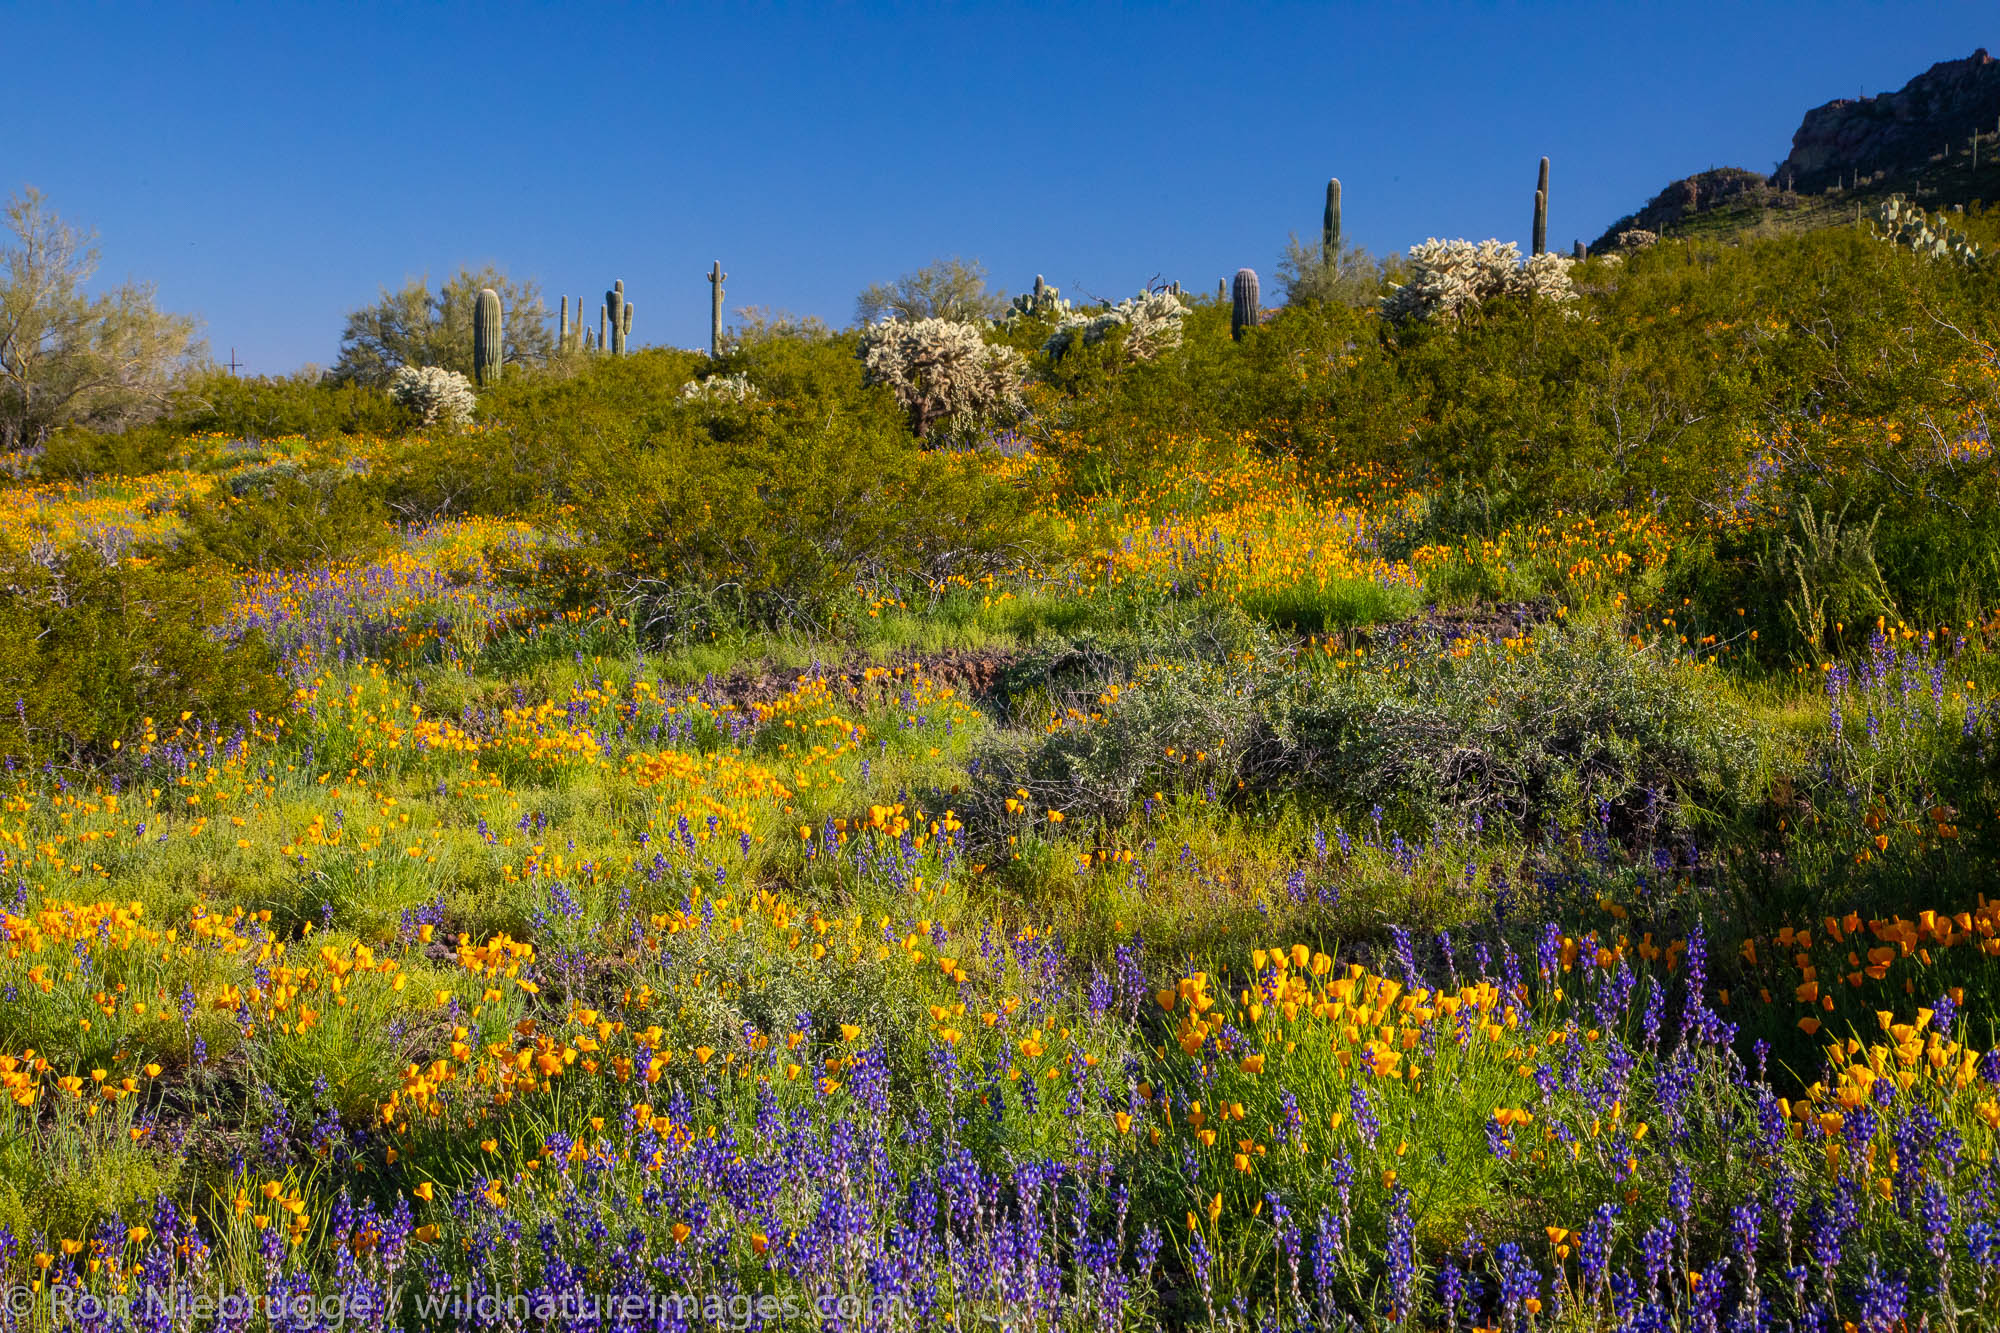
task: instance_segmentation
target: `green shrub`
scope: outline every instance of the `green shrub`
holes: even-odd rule
[[[1278,655],[1261,630],[1191,622],[1175,636],[1151,640],[1159,655],[1143,667],[1084,640],[1031,667],[1053,684],[1069,672],[1069,685],[1045,688],[1049,723],[1037,733],[1001,739],[981,758],[980,808],[999,807],[1024,788],[1033,808],[1121,820],[1152,790],[1195,790],[1226,799],[1242,794],[1295,793],[1331,810],[1355,814],[1379,810],[1410,826],[1474,818],[1539,835],[1551,821],[1574,830],[1583,820],[1606,821],[1621,837],[1644,842],[1738,810],[1757,751],[1752,731],[1705,676],[1669,665],[1603,627],[1540,629],[1528,651],[1488,645],[1463,656],[1408,654],[1389,670],[1323,669],[1311,675]]]
[[[394,535],[387,509],[367,479],[338,469],[302,470],[295,464],[281,463],[242,474],[226,489],[180,504],[181,529],[155,551],[169,567],[183,569],[208,561],[235,570],[290,569],[341,563],[373,555],[387,547]]]
[[[381,387],[334,380],[310,369],[291,376],[238,377],[217,371],[194,378],[178,390],[168,425],[185,434],[216,433],[246,439],[268,439],[289,436],[323,438],[346,434],[391,435],[400,430],[405,419]]]
[[[819,417],[742,407],[726,412],[705,410],[706,430],[680,426],[632,451],[616,478],[573,516],[577,542],[545,552],[526,580],[564,608],[613,607],[651,637],[676,638],[724,619],[759,625],[824,625],[833,604],[863,584],[910,589],[996,567],[1005,552],[1028,539],[1019,495],[991,479],[967,456],[922,452],[901,431],[842,416]]]
[[[97,475],[140,476],[187,464],[194,454],[181,433],[166,424],[151,424],[114,432],[95,431],[75,425],[55,431],[47,441],[36,464],[36,472],[45,480],[78,480]]]
[[[1358,811],[1379,805],[1404,811],[1415,820],[1476,816],[1538,834],[1551,822],[1573,828],[1585,819],[1608,818],[1619,832],[1648,839],[1739,807],[1757,750],[1750,726],[1709,678],[1629,643],[1608,627],[1542,627],[1528,650],[1493,645],[1410,663],[1389,674],[1358,670],[1324,673],[1296,700],[1285,728],[1294,752],[1286,762],[1286,781],[1316,790],[1338,806]]]
[[[0,539],[0,701],[0,754],[75,763],[109,757],[116,743],[132,739],[147,716],[164,722],[185,712],[225,730],[246,724],[253,714],[271,715],[284,706],[289,693],[260,635],[225,643],[206,628],[224,620],[231,596],[227,584],[139,563],[112,563],[92,549],[71,549],[38,560],[12,541]]]

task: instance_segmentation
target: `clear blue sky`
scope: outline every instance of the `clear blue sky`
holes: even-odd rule
[[[1316,234],[1326,177],[1342,177],[1348,235],[1379,253],[1437,235],[1527,240],[1537,157],[1552,157],[1551,246],[1591,237],[1677,176],[1719,164],[1770,170],[1808,106],[1896,87],[1932,63],[2000,43],[2000,8],[1984,3],[1659,4],[1200,6],[715,6],[98,5],[0,0],[9,84],[0,99],[0,187],[40,186],[64,217],[100,231],[106,277],[154,280],[164,305],[201,314],[212,348],[262,373],[333,361],[344,312],[408,277],[488,261],[591,303],[619,276],[636,305],[636,342],[704,345],[710,259],[724,262],[729,306],[757,303],[847,322],[858,289],[947,253],[980,259],[1010,292],[1042,274],[1073,292],[1120,298],[1156,275],[1202,289],[1246,263],[1269,276],[1289,231]]]

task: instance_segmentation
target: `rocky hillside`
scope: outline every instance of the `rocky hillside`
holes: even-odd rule
[[[1895,92],[1855,99],[1836,99],[1807,112],[1792,139],[1791,150],[1770,175],[1742,168],[1718,168],[1672,182],[1642,209],[1613,223],[1591,247],[1594,252],[1615,248],[1621,232],[1643,230],[1656,233],[1810,226],[1853,217],[1857,207],[1898,192],[1936,207],[2000,198],[2000,63],[1982,47],[1964,59],[1939,62]]]

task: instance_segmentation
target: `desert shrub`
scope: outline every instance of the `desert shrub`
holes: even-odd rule
[[[1375,313],[1327,302],[1288,308],[1240,344],[1230,340],[1228,306],[1203,300],[1185,308],[1179,345],[1146,362],[1126,365],[1091,348],[1038,367],[1048,400],[1026,428],[1044,451],[1061,460],[1072,483],[1086,493],[1150,485],[1166,472],[1206,457],[1220,463],[1251,440],[1264,451],[1294,455],[1328,451],[1337,435],[1342,461],[1375,455],[1394,457],[1405,438],[1401,394],[1389,353],[1378,340]]]
[[[173,569],[208,563],[239,570],[289,569],[346,562],[378,553],[394,539],[388,511],[369,479],[339,469],[308,470],[282,463],[245,474],[227,489],[180,504],[181,529],[154,551]]]
[[[470,423],[477,401],[471,382],[463,374],[433,366],[406,366],[397,369],[389,384],[389,397],[423,428],[456,428]]]
[[[452,515],[549,515],[617,488],[641,441],[652,440],[661,447],[693,430],[679,394],[703,359],[698,353],[656,349],[624,356],[567,357],[560,370],[509,377],[481,394],[481,429],[440,435],[421,450],[402,451],[381,464],[374,475],[384,501],[399,518],[414,521]]]
[[[36,461],[36,473],[44,479],[76,480],[99,475],[137,476],[165,470],[189,460],[192,452],[182,434],[167,423],[155,423],[114,431],[99,431],[77,426],[61,427],[49,436]]]
[[[1023,368],[1020,356],[1009,347],[987,344],[978,325],[934,318],[913,321],[887,320],[864,331],[856,353],[865,366],[868,382],[887,386],[907,413],[911,430],[921,438],[969,438],[981,430],[1012,421],[1022,411],[1021,384]]]
[[[685,417],[629,453],[616,481],[574,515],[578,541],[547,551],[522,578],[566,608],[611,607],[654,639],[676,638],[725,620],[741,623],[823,625],[835,604],[862,583],[921,588],[950,574],[984,571],[1027,535],[1018,494],[987,477],[970,457],[926,453],[911,446],[898,425],[786,411],[703,417],[707,429],[693,429]]]
[[[1454,320],[1492,300],[1505,297],[1518,297],[1562,303],[1576,299],[1569,273],[1572,260],[1551,253],[1537,254],[1522,262],[1515,243],[1431,240],[1410,249],[1406,279],[1381,298],[1382,314],[1392,321]]]
[[[294,435],[320,439],[343,434],[391,435],[406,423],[395,405],[380,387],[336,380],[313,368],[291,376],[239,377],[218,370],[189,378],[177,388],[167,424],[181,434],[223,434],[237,438],[268,439]]]
[[[1394,676],[1358,671],[1324,675],[1296,702],[1285,727],[1294,754],[1287,764],[1287,781],[1318,791],[1338,806],[1358,811],[1384,805],[1419,822],[1446,816],[1498,821],[1532,833],[1553,822],[1573,827],[1585,819],[1604,819],[1621,832],[1652,838],[1736,804],[1756,753],[1754,735],[1708,680],[1688,668],[1674,668],[1605,627],[1544,628],[1524,652],[1494,645],[1417,664]]]
[[[1329,259],[1321,243],[1303,242],[1295,233],[1289,237],[1277,268],[1280,291],[1287,306],[1322,301],[1357,306],[1376,304],[1387,268],[1359,246],[1348,246]]]
[[[1098,312],[1065,312],[1044,344],[1043,351],[1051,357],[1062,357],[1072,348],[1094,346],[1116,338],[1120,358],[1131,361],[1148,361],[1180,345],[1186,307],[1177,295],[1163,290],[1145,292]]]
[[[993,736],[978,755],[977,780],[966,799],[974,832],[1004,830],[1020,810],[1011,801],[1038,815],[1051,808],[1069,816],[1118,821],[1135,810],[1150,792],[1220,781],[1230,788],[1252,751],[1268,738],[1260,692],[1272,672],[1276,652],[1267,634],[1240,611],[1219,605],[1141,611],[1115,632],[1080,635],[1032,653],[1009,669],[999,687],[999,704],[1014,727]]]
[[[1573,829],[1588,821],[1634,842],[1653,841],[1736,809],[1757,750],[1753,735],[1705,680],[1630,645],[1609,628],[1545,629],[1527,651],[1487,645],[1464,656],[1405,660],[1389,671],[1328,671],[1303,679],[1255,628],[1191,622],[1143,664],[1091,641],[1073,643],[1031,665],[1042,678],[1066,682],[1045,695],[1052,721],[1034,738],[1002,737],[980,759],[983,806],[1024,799],[1034,808],[1120,820],[1155,790],[1192,789],[1223,799],[1291,792],[1349,816],[1371,812],[1417,828],[1450,818],[1539,834],[1552,823]]]
[[[85,548],[67,550],[39,562],[13,541],[0,539],[0,697],[0,754],[72,763],[107,758],[116,743],[132,740],[146,716],[164,721],[186,712],[226,730],[242,725],[254,714],[272,715],[284,706],[289,694],[260,636],[225,643],[207,628],[223,622],[232,596],[228,584],[135,562],[113,562]]]
[[[886,320],[914,323],[933,319],[958,322],[975,322],[997,316],[1005,306],[1004,296],[988,288],[986,271],[980,263],[953,257],[935,260],[917,270],[902,275],[892,283],[873,283],[856,298],[856,323],[866,326]]]

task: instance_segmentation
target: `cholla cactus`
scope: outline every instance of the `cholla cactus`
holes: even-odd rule
[[[1013,297],[1008,311],[999,322],[1007,328],[1024,321],[1048,319],[1067,321],[1072,313],[1071,304],[1060,296],[1059,288],[1045,283],[1041,275],[1037,275],[1033,291]]]
[[[463,374],[435,366],[416,367],[404,366],[396,372],[389,390],[391,399],[400,406],[418,415],[425,428],[463,426],[471,420],[476,398],[472,384]]]
[[[1511,242],[1432,239],[1410,250],[1410,280],[1382,297],[1381,314],[1393,321],[1454,319],[1497,296],[1523,296],[1566,304],[1576,296],[1568,272],[1575,262],[1567,256],[1543,253],[1521,263],[1517,245]]]
[[[743,403],[753,401],[761,396],[746,374],[739,373],[732,375],[713,375],[704,380],[692,381],[682,388],[680,395],[681,401],[715,403],[724,402]]]
[[[977,325],[936,318],[913,321],[885,320],[864,331],[858,351],[869,383],[887,385],[910,416],[912,428],[919,437],[938,435],[968,437],[984,426],[1015,418],[1025,408],[1021,393],[1023,366],[1020,354],[1008,347],[987,345]]]
[[[1982,254],[1978,246],[1946,222],[1943,214],[1932,216],[1899,195],[1893,196],[1878,207],[1874,216],[1876,235],[1882,239],[1905,247],[1929,258],[1949,258],[1966,265],[1975,265],[1981,262]]]
[[[1149,360],[1180,345],[1186,308],[1174,292],[1164,290],[1144,292],[1095,314],[1065,314],[1061,323],[1045,344],[1044,351],[1057,358],[1078,346],[1098,345],[1119,328],[1127,330],[1123,346],[1125,356],[1136,361]]]
[[[1620,250],[1635,250],[1647,248],[1659,242],[1659,235],[1651,230],[1635,228],[1619,232],[1615,239],[1615,245]]]

